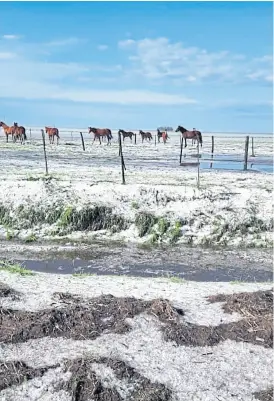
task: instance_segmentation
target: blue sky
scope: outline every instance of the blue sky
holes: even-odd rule
[[[1,22],[0,29],[0,119],[11,125],[15,121],[26,126],[54,125],[61,127],[82,127],[91,126],[131,129],[154,129],[160,125],[183,126],[208,131],[269,133],[273,131],[273,40],[273,4],[269,2],[1,2],[0,7]]]

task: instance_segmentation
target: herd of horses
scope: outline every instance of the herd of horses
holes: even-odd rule
[[[22,145],[27,139],[25,127],[19,125],[15,123],[11,126],[6,125],[4,122],[0,121],[0,127],[2,127],[6,136],[6,141],[7,143],[10,135],[12,139],[15,142],[19,141]],[[187,139],[192,139],[192,145],[196,144],[197,141],[202,147],[202,133],[194,128],[191,132],[182,126],[179,125],[175,131],[181,133],[181,137],[185,142],[185,147],[187,147]],[[111,139],[113,138],[111,130],[107,128],[100,128],[88,127],[88,134],[94,133],[93,144],[96,139],[98,139],[101,145],[101,138],[102,140],[106,139],[109,146],[111,143]],[[54,138],[56,137],[58,145],[60,139],[59,132],[58,128],[49,127],[45,127],[45,131],[48,135],[50,144],[54,144]],[[158,144],[162,140],[165,145],[169,137],[166,131],[161,131],[157,128],[157,132]],[[136,134],[130,131],[126,131],[121,129],[118,131],[118,135],[125,140],[125,138],[129,138],[131,141]],[[151,132],[145,132],[140,129],[139,134],[141,136],[142,142],[147,141],[151,141],[153,138]]]

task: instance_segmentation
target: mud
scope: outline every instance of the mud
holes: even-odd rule
[[[19,361],[13,361],[15,362],[1,363],[0,361],[0,391],[13,385],[19,385],[25,381],[33,379],[35,377],[41,377],[48,369],[48,367],[40,368],[35,369],[28,366],[23,362]]]
[[[224,340],[229,339],[235,341],[241,341],[264,346],[267,348],[273,348],[273,295],[272,291],[260,291],[253,293],[241,293],[230,295],[219,295],[208,298],[210,302],[226,302],[223,306],[224,311],[228,313],[236,312],[244,317],[239,321],[220,325],[215,327],[196,325],[187,323],[183,325],[177,322],[174,322],[164,328],[164,335],[166,340],[173,341],[178,345],[197,346],[213,346]]]
[[[273,388],[265,391],[263,391],[257,392],[253,394],[256,398],[257,400],[262,401],[273,401],[274,397],[273,396]]]
[[[0,341],[8,343],[18,343],[47,336],[56,337],[71,338],[76,340],[83,339],[95,339],[103,333],[114,333],[123,334],[127,332],[130,328],[126,321],[127,318],[131,318],[143,312],[152,313],[164,321],[170,319],[176,320],[183,312],[172,307],[168,301],[161,300],[149,301],[144,301],[133,298],[117,298],[111,295],[104,295],[89,300],[85,300],[68,294],[57,293],[53,296],[58,302],[62,302],[62,307],[44,310],[37,312],[31,312],[0,308]]]
[[[12,300],[16,300],[20,298],[20,294],[11,288],[7,285],[3,283],[0,282],[0,298],[8,297],[12,299]]]
[[[70,393],[74,401],[86,401],[90,400],[99,401],[120,401],[124,400],[137,401],[167,401],[171,400],[171,391],[163,385],[159,383],[153,383],[144,377],[140,375],[137,371],[121,361],[105,358],[95,359],[79,359],[72,361],[66,362],[65,372],[68,371],[72,372],[71,378],[67,383],[63,383],[60,388]],[[121,389],[119,392],[114,388],[107,388],[96,375],[92,366],[95,362],[111,368],[114,374],[116,379],[124,380],[127,384],[126,394],[121,395]],[[108,386],[111,384],[108,381]]]

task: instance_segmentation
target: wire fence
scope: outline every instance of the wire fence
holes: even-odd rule
[[[222,133],[215,133],[211,132],[203,133],[203,148],[199,143],[193,144],[191,139],[188,140],[188,146],[186,149],[181,134],[174,131],[168,131],[169,138],[167,144],[163,144],[162,138],[158,138],[157,130],[150,130],[152,137],[151,141],[145,140],[143,142],[138,130],[129,130],[134,133],[132,140],[126,137],[124,142],[117,130],[112,130],[113,137],[112,141],[119,149],[117,156],[121,159],[121,164],[123,183],[125,183],[125,173],[126,169],[124,157],[130,144],[131,150],[131,158],[134,153],[135,145],[138,149],[141,143],[144,149],[149,144],[156,148],[161,146],[164,153],[171,158],[173,163],[183,168],[193,168],[197,169],[197,184],[199,187],[200,175],[200,169],[213,169],[250,170],[255,167],[259,170],[264,172],[273,173],[273,134]],[[88,152],[91,148],[93,140],[93,133],[89,134],[86,129],[59,129],[60,145],[73,145],[82,148],[82,152]],[[48,137],[41,128],[35,127],[26,128],[27,139],[26,144],[42,143],[43,145],[46,173],[48,175],[47,150],[52,149],[48,141]],[[5,141],[6,137],[2,136],[1,141]],[[141,155],[136,153],[136,158]],[[21,146],[17,142],[16,145]],[[236,150],[234,145],[236,142]],[[140,162],[144,161],[140,158]]]

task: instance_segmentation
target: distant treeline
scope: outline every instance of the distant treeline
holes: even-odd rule
[[[165,127],[164,126],[156,128],[159,129],[161,131],[173,131],[173,128],[171,127]]]

